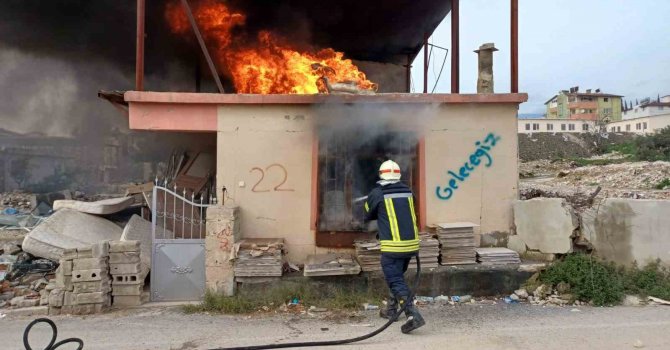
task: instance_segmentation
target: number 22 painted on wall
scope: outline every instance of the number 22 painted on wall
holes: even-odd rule
[[[286,182],[288,177],[288,173],[286,169],[283,165],[275,163],[268,166],[264,170],[258,167],[253,167],[250,171],[250,173],[256,171],[260,172],[261,176],[260,178],[252,188],[251,191],[256,193],[263,192],[270,192],[270,189],[258,189],[258,187],[264,179],[266,173],[272,168],[279,168],[283,173],[283,180],[272,189],[275,191],[294,191],[294,189],[282,188],[282,187]]]

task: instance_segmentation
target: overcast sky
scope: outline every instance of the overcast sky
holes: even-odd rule
[[[582,91],[588,88],[599,88],[604,92],[624,95],[626,99],[670,94],[670,0],[519,0],[519,90],[529,94],[529,101],[521,105],[520,113],[543,113],[545,101],[562,89],[578,85]],[[476,92],[477,56],[472,51],[484,42],[494,42],[499,51],[494,54],[495,93],[510,92],[510,0],[461,0],[460,5],[460,28],[461,68],[460,83],[461,93]],[[449,14],[432,36],[431,43],[449,48],[451,20]],[[444,52],[434,49],[429,74],[429,89],[432,89],[444,57]],[[414,91],[421,92],[423,85],[423,55],[419,54],[413,66]],[[435,91],[450,93],[450,56]]]

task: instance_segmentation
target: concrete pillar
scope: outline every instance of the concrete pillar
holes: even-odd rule
[[[206,288],[217,293],[221,293],[225,295],[232,296],[235,290],[233,263],[231,259],[231,252],[235,242],[240,240],[238,211],[238,207],[230,208],[222,206],[214,206],[207,209],[206,224],[205,251],[205,269]]]
[[[480,49],[473,51],[478,54],[478,70],[477,93],[494,93],[493,66],[493,52],[498,51],[494,46],[494,43],[485,43],[478,48]]]

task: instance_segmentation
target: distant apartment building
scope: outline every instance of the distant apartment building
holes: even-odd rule
[[[603,93],[598,88],[593,91],[587,88],[586,92],[580,92],[578,87],[574,87],[569,90],[562,90],[546,102],[546,115],[547,119],[560,119],[583,120],[597,121],[603,123],[618,121],[622,119],[622,96],[618,95]]]
[[[624,132],[642,134],[648,134],[653,133],[670,126],[670,94],[654,100],[647,98],[635,105],[625,109],[623,113],[623,120],[607,124],[606,129],[610,132]]]
[[[577,133],[596,132],[596,122],[591,120],[571,120],[549,119],[518,119],[518,133],[528,134],[541,132],[548,133]]]

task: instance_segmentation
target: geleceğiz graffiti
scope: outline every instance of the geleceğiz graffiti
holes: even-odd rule
[[[497,143],[501,138],[493,133],[489,133],[484,140],[475,142],[476,150],[468,158],[468,159],[456,174],[453,170],[448,170],[447,173],[450,177],[448,181],[448,185],[443,188],[440,186],[436,186],[436,196],[443,200],[447,200],[452,197],[454,193],[459,187],[459,183],[465,182],[472,172],[480,165],[484,162],[484,166],[488,168],[493,164],[493,158],[489,152],[495,147]]]

